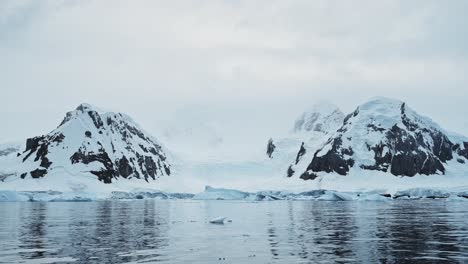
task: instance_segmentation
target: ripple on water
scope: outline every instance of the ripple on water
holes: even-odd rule
[[[468,203],[455,203],[439,201],[398,201],[386,203],[366,202],[281,201],[260,203],[217,201],[179,201],[139,200],[135,201],[106,201],[83,203],[0,203],[0,263],[227,263],[327,263],[332,262],[353,263],[373,263],[385,261],[389,263],[414,262],[448,263],[468,261]],[[233,221],[224,225],[211,225],[208,220],[224,215]]]

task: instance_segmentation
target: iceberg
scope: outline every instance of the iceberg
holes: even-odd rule
[[[5,191],[1,190],[0,193],[0,202],[9,202],[24,201],[28,201],[28,198],[20,193],[19,193],[15,191]]]
[[[209,221],[209,223],[214,224],[224,224],[224,221],[228,218],[226,217],[219,217],[214,219],[213,219]]]
[[[20,191],[0,190],[0,202],[32,201],[51,202],[86,202],[100,200],[131,200],[146,199],[169,200],[233,200],[251,202],[278,201],[285,200],[336,201],[356,201],[360,202],[369,201],[384,201],[408,199],[445,199],[461,201],[468,200],[468,191],[465,191],[465,187],[454,189],[418,188],[414,188],[387,193],[384,190],[363,192],[343,192],[332,190],[317,189],[298,193],[283,191],[271,191],[247,192],[233,189],[217,188],[206,186],[204,191],[198,194],[182,193],[173,193],[147,189],[142,190],[105,192],[101,193],[77,191],[63,192],[51,190],[45,191]]]
[[[394,196],[395,199],[403,198],[414,199],[426,198],[437,199],[449,198],[451,194],[449,192],[438,189],[422,188],[414,188],[410,189],[396,192]]]

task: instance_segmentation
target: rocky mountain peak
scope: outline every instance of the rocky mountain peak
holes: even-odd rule
[[[165,152],[160,144],[143,130],[128,116],[120,113],[104,112],[88,104],[81,104],[74,110],[67,113],[58,127],[46,135],[31,138],[26,141],[26,148],[20,156],[24,165],[25,171],[21,173],[21,177],[28,177],[39,178],[58,170],[63,169],[72,174],[89,173],[96,175],[98,179],[106,183],[110,183],[119,177],[149,180],[161,176],[170,174],[170,166],[167,161]]]
[[[400,176],[413,176],[417,174],[445,174],[445,162],[453,159],[455,155],[467,158],[462,150],[464,143],[454,143],[442,128],[430,119],[420,115],[413,110],[405,102],[387,98],[375,98],[357,107],[355,111],[346,116],[343,124],[337,131],[315,154],[311,163],[302,177],[307,179],[314,178],[313,174],[319,172],[334,172],[345,176],[352,167],[359,167],[365,170],[378,170]]]

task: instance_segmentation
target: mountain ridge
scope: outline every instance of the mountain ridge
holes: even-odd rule
[[[463,178],[467,171],[468,157],[468,138],[447,132],[431,119],[418,114],[405,103],[398,100],[378,98],[365,102],[346,116],[335,106],[324,109],[313,107],[324,117],[330,116],[323,113],[336,113],[333,118],[304,118],[303,124],[310,121],[309,131],[302,126],[298,132],[292,126],[288,135],[283,138],[273,138],[262,144],[253,145],[240,142],[237,147],[245,152],[252,151],[251,155],[243,156],[239,159],[217,154],[227,154],[233,150],[222,143],[208,155],[203,153],[209,144],[200,144],[185,149],[191,138],[196,141],[200,133],[186,136],[187,140],[179,143],[176,136],[173,140],[179,149],[168,148],[146,132],[127,115],[102,110],[87,104],[82,104],[72,111],[67,113],[56,129],[46,134],[28,139],[16,150],[5,145],[0,146],[0,153],[5,150],[6,156],[0,156],[0,179],[4,188],[25,190],[98,190],[102,189],[123,191],[135,188],[152,188],[185,192],[207,185],[213,185],[245,190],[280,189],[292,189],[303,190],[317,188],[341,189],[346,188],[380,188],[382,184],[391,188],[396,188],[406,182],[411,182],[413,187],[431,187],[445,184],[455,175],[458,183],[468,185],[468,181]],[[322,120],[330,124],[318,127],[331,129],[314,129]],[[191,127],[180,121],[181,127]],[[178,156],[181,149],[188,151]],[[448,178],[439,178],[446,173]],[[425,179],[425,173],[432,176]]]
[[[445,173],[445,166],[446,162],[453,159],[462,157],[468,160],[468,155],[465,154],[468,142],[458,143],[453,143],[446,131],[444,130],[431,119],[418,114],[401,101],[387,98],[375,98],[361,105],[354,111],[346,116],[342,125],[333,136],[328,139],[326,144],[315,152],[314,156],[307,169],[300,177],[304,179],[313,179],[317,177],[316,172],[335,173],[342,175],[347,175],[351,167],[358,166],[364,170],[377,170],[397,176],[413,176],[417,174],[432,175]]]
[[[143,179],[147,181],[163,175],[171,175],[170,166],[166,161],[166,155],[161,145],[152,137],[145,132],[128,116],[121,113],[105,112],[85,103],[79,105],[75,110],[67,112],[63,120],[56,129],[47,134],[27,139],[25,149],[19,156],[23,165],[20,171],[21,179],[26,177],[39,178],[43,177],[56,166],[66,167],[71,171],[88,172],[97,176],[99,180],[109,184],[117,177]]]

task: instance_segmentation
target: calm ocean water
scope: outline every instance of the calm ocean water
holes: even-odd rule
[[[136,200],[132,201],[103,201],[79,203],[66,202],[54,203],[26,202],[0,203],[0,263],[230,263],[433,263],[468,263],[468,202],[433,200],[374,202],[275,201],[271,202],[152,200]],[[233,221],[222,225],[209,224],[208,220],[224,215]]]

